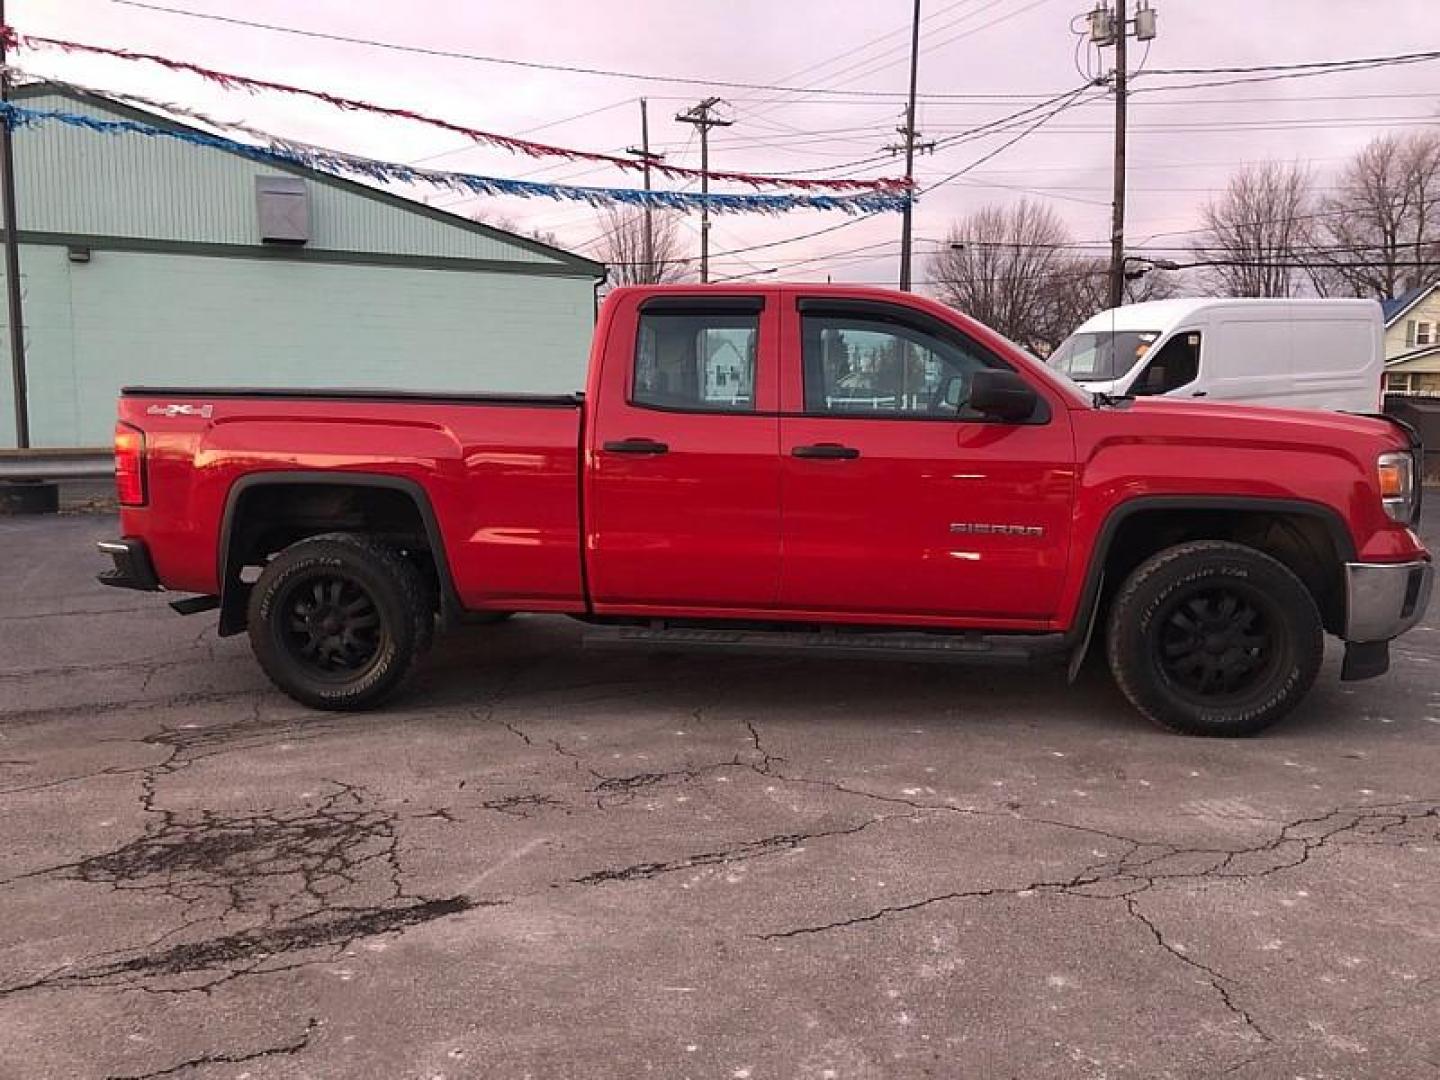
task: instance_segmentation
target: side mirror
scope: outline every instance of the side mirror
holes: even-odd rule
[[[1037,393],[1021,376],[1012,371],[1000,369],[987,369],[975,372],[971,379],[969,405],[971,409],[984,415],[1008,422],[1022,422],[1035,414],[1039,401]]]

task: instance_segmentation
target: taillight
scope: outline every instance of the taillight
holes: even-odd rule
[[[143,432],[131,425],[119,421],[116,426],[114,438],[116,486],[118,501],[123,506],[143,506],[146,500],[145,469],[145,438]]]

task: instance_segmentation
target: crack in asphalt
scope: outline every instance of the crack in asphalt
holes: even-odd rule
[[[189,762],[180,755],[199,746],[219,753],[220,733],[169,731],[151,739],[170,738],[171,756],[142,775],[140,801],[143,812],[155,816],[142,835],[103,853],[17,875],[0,884],[49,877],[108,887],[114,891],[155,894],[182,905],[191,925],[249,919],[256,925],[216,937],[186,941],[155,951],[175,930],[140,948],[86,958],[25,982],[0,987],[0,997],[28,990],[83,985],[113,985],[156,992],[206,991],[238,977],[327,961],[359,938],[392,932],[476,907],[506,903],[459,896],[433,899],[408,892],[399,858],[398,814],[369,805],[361,787],[331,779],[328,795],[294,808],[228,815],[205,809],[189,813],[162,808],[155,803],[158,778]]]
[[[222,936],[181,943],[166,949],[103,962],[61,968],[24,983],[0,989],[0,997],[33,989],[61,989],[79,986],[114,986],[157,994],[208,993],[231,980],[326,962],[360,939],[398,931],[481,907],[502,906],[506,901],[479,901],[463,895],[410,902],[367,910],[341,909],[339,914],[312,917],[280,926],[253,928]],[[185,979],[202,975],[201,980],[174,986],[162,982],[166,979]],[[325,956],[296,960],[315,950],[325,950]]]
[[[1042,893],[1073,895],[1088,899],[1126,901],[1165,882],[1205,880],[1244,880],[1266,877],[1305,864],[1313,854],[1339,838],[1386,836],[1393,842],[1409,843],[1419,839],[1440,840],[1440,800],[1418,800],[1401,803],[1335,810],[1287,823],[1276,836],[1247,848],[1224,849],[1194,848],[1123,838],[1130,850],[1118,859],[1092,864],[1066,880],[1034,882],[1019,886],[950,891],[905,904],[884,907],[862,915],[821,924],[751,935],[758,940],[775,940],[842,929],[951,900]],[[1393,830],[1428,822],[1436,831],[1423,836],[1395,837]],[[1247,856],[1278,855],[1271,865],[1258,864],[1248,869],[1236,863]],[[1201,865],[1185,867],[1183,861],[1196,855],[1207,861]],[[1022,824],[1052,825],[1017,815],[1013,819]],[[1158,853],[1131,861],[1133,855],[1158,849]],[[1121,885],[1116,890],[1088,891],[1097,886]],[[1166,868],[1166,859],[1182,865]]]
[[[649,789],[674,783],[683,784],[698,780],[711,771],[754,767],[737,756],[729,760],[660,771],[644,771],[632,774],[613,776],[602,773],[592,768],[587,771],[599,782],[588,790],[594,797],[597,809],[602,810],[632,802],[637,795]]]
[[[1125,896],[1124,901],[1128,914],[1146,927],[1154,941],[1160,948],[1186,965],[1203,974],[1226,1008],[1244,1022],[1249,1029],[1265,1042],[1273,1041],[1272,1037],[1255,1019],[1252,1014],[1234,1001],[1230,987],[1235,981],[1217,970],[1190,956],[1168,940],[1159,927],[1139,909],[1133,896]]]
[[[11,622],[18,622],[71,617],[87,617],[126,614],[156,613],[163,610],[151,605],[113,608],[78,609],[43,612],[0,615],[0,623]]]
[[[182,1070],[218,1064],[243,1064],[269,1057],[297,1055],[307,1049],[314,1034],[320,1025],[320,1020],[311,1017],[300,1035],[289,1042],[240,1054],[221,1053],[217,1054],[205,1054],[182,1061],[166,1068],[138,1074],[109,1074],[105,1080],[154,1080],[159,1077],[172,1075]]]
[[[232,691],[191,692],[169,695],[163,698],[139,701],[131,699],[95,702],[80,702],[54,706],[46,706],[0,711],[0,729],[36,724],[51,719],[72,719],[79,713],[91,719],[121,713],[143,714],[180,708],[201,707],[266,696],[264,692],[251,688]]]
[[[140,774],[140,808],[151,818],[143,834],[111,850],[0,881],[0,886],[49,875],[120,891],[149,892],[182,905],[185,920],[144,945],[85,957],[18,985],[0,986],[0,997],[29,990],[101,986],[159,994],[209,992],[223,983],[332,961],[359,939],[405,929],[511,900],[415,896],[406,887],[400,859],[398,816],[373,805],[363,787],[331,779],[328,794],[297,807],[228,815],[206,810],[186,813],[160,807],[156,791],[161,779],[201,759],[331,734],[341,719],[263,719],[260,698],[253,692],[185,695],[154,702],[73,706],[0,714],[0,722],[12,723],[89,708],[91,712],[146,711],[249,697],[254,705],[249,717],[208,727],[170,728],[130,741],[166,749],[167,756],[153,765],[115,767],[1,791],[0,795],[56,787],[97,777]],[[1240,999],[1245,986],[1179,947],[1136,902],[1143,893],[1172,883],[1257,880],[1302,866],[1330,843],[1397,844],[1440,839],[1440,801],[1420,800],[1337,809],[1283,823],[1272,836],[1249,846],[1210,849],[1139,839],[1079,823],[1021,814],[1017,803],[1002,811],[867,790],[850,782],[786,771],[787,759],[770,751],[756,722],[742,718],[750,748],[727,760],[618,775],[602,773],[564,743],[497,716],[531,666],[510,671],[471,716],[502,728],[521,743],[565,758],[598,812],[622,807],[658,787],[701,782],[719,770],[743,769],[777,783],[810,786],[904,810],[843,827],[781,833],[683,856],[597,869],[554,885],[588,887],[653,880],[671,874],[794,852],[810,841],[851,836],[882,822],[955,814],[1102,837],[1120,847],[1120,853],[1084,867],[1069,878],[1012,886],[954,889],[833,921],[746,935],[761,942],[793,941],[876,923],[941,904],[1037,894],[1123,902],[1125,917],[1140,924],[1148,941],[1203,979],[1226,1009],[1262,1042],[1273,1039]],[[204,1054],[158,1071],[111,1079],[146,1080],[205,1065],[238,1063],[305,1051],[319,1023],[312,1018],[301,1037],[253,1052]],[[541,791],[490,797],[479,806],[516,819],[573,807],[557,794]],[[145,671],[142,693],[159,671],[178,662],[131,662]],[[218,922],[229,932],[209,937],[192,937],[198,928]],[[458,821],[443,807],[422,816]],[[234,931],[227,924],[239,918],[255,923]],[[707,705],[691,714],[703,724]]]
[[[655,878],[662,875],[701,867],[738,862],[797,849],[808,841],[855,834],[889,818],[876,817],[855,826],[811,832],[788,833],[740,843],[728,848],[686,856],[675,860],[640,863],[618,868],[599,870],[570,880],[570,884],[593,886],[613,882]]]
[[[779,941],[849,929],[950,902],[1044,894],[1123,902],[1128,916],[1144,925],[1152,941],[1163,951],[1204,976],[1226,1009],[1263,1042],[1274,1038],[1234,996],[1242,984],[1179,948],[1167,938],[1157,923],[1138,908],[1136,897],[1164,882],[1259,879],[1306,864],[1314,853],[1341,838],[1359,843],[1405,843],[1440,840],[1440,800],[1415,800],[1399,803],[1340,809],[1287,822],[1276,836],[1246,848],[1225,849],[1189,848],[1110,835],[1128,845],[1125,853],[1118,858],[1087,867],[1068,880],[1035,882],[1018,887],[953,890],[829,922],[749,935],[759,941]],[[1051,825],[1056,823],[1015,816],[1025,824]],[[1245,865],[1246,858],[1262,859],[1269,856],[1271,861]],[[1199,856],[1199,865],[1184,865]]]
[[[563,800],[545,793],[525,793],[511,795],[484,801],[480,805],[485,809],[520,818],[529,818],[542,811],[551,809],[558,810],[567,815],[571,814],[570,805]]]

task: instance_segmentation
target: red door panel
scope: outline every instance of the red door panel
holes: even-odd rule
[[[779,575],[779,480],[775,315],[753,295],[731,309],[712,291],[701,298],[673,294],[617,317],[612,326],[589,439],[586,484],[589,584],[595,610],[605,613],[647,609],[749,609],[774,607]],[[657,375],[655,353],[676,361]],[[623,379],[610,366],[623,366]]]
[[[1074,450],[1068,408],[1036,383],[1043,404],[1034,423],[993,422],[968,409],[969,378],[982,367],[1014,366],[993,342],[978,341],[932,305],[843,299],[812,303],[799,293],[785,307],[788,352],[782,374],[781,466],[782,566],[779,603],[784,608],[867,618],[952,619],[963,624],[1024,628],[1043,626],[1056,612],[1067,563],[1074,482]]]
[[[1066,565],[1073,475],[1068,417],[1062,410],[1046,425],[1007,425],[958,421],[833,418],[784,418],[780,424],[783,459],[782,510],[784,549],[780,602],[786,608],[877,614],[948,616],[1005,619],[1045,619],[1054,613]],[[849,458],[793,457],[794,448],[837,443],[859,453]],[[998,525],[1014,531],[985,531]]]

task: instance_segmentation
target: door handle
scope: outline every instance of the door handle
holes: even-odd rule
[[[838,459],[849,460],[858,458],[862,455],[859,449],[834,443],[822,443],[795,447],[791,451],[793,457],[813,459]]]
[[[1203,397],[1207,396],[1207,391],[1202,390],[1192,392],[1191,397]]]
[[[603,443],[604,452],[646,455],[660,455],[668,452],[668,444],[645,438],[631,438],[619,441],[611,441]]]

